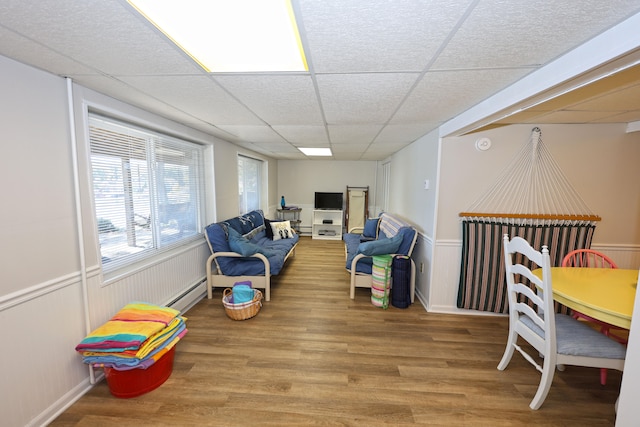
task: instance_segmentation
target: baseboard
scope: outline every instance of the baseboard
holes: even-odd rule
[[[205,297],[207,292],[206,285],[206,279],[203,279],[197,283],[177,297],[166,303],[165,305],[173,308],[180,311],[182,313],[186,312],[192,307]]]
[[[88,377],[79,384],[73,388],[28,424],[29,427],[44,426],[49,424],[91,389],[95,385],[90,383],[90,378]],[[183,313],[187,311],[206,296],[206,280],[201,280],[179,296],[165,304]],[[101,370],[96,370],[96,384],[104,378],[104,374]]]
[[[27,424],[28,427],[47,426],[85,394],[92,389],[93,385],[90,382],[90,378],[88,377],[60,398],[45,411],[41,413]],[[104,378],[104,373],[99,373],[101,374],[96,376],[96,383]]]

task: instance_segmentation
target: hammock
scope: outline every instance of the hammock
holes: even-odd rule
[[[459,213],[462,218],[463,234],[461,269],[457,305],[461,308],[504,313],[508,312],[502,243],[502,235],[523,237],[537,249],[546,244],[549,248],[552,265],[560,265],[565,254],[574,249],[590,247],[596,224],[600,217],[593,214],[562,172],[543,143],[541,130],[537,127],[532,130],[530,138],[496,182],[487,192],[471,205],[468,212]],[[567,308],[559,307],[560,312],[566,312]]]

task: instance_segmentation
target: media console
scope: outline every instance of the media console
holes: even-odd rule
[[[343,210],[325,209],[314,209],[312,217],[312,238],[315,239],[338,240],[342,240]]]

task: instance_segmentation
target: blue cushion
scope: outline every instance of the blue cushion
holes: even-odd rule
[[[213,252],[228,252],[231,250],[229,244],[227,236],[226,227],[218,223],[214,223],[207,226],[205,229],[206,236],[209,243]]]
[[[402,235],[402,241],[396,253],[404,255],[409,255],[409,251],[413,242],[413,240],[417,232],[416,230],[410,227],[405,226],[400,228],[397,235]]]
[[[360,243],[360,239],[361,235],[353,233],[343,233],[343,239],[346,246],[347,257],[346,262],[346,269],[351,271],[351,264],[358,251],[358,247]],[[372,258],[363,258],[357,263],[356,267],[356,271],[363,273],[371,274],[372,264]]]
[[[378,225],[380,219],[378,218],[374,218],[372,219],[367,219],[365,223],[363,233],[362,233],[364,237],[372,238],[376,238],[377,237],[377,233]]]
[[[358,253],[370,256],[388,254],[393,254],[397,253],[399,247],[402,242],[403,236],[402,232],[397,234],[397,235],[391,238],[380,239],[367,242],[360,243],[358,247]]]
[[[229,243],[230,249],[234,252],[238,253],[245,257],[249,257],[257,253],[261,253],[268,257],[273,255],[273,251],[270,250],[248,240],[241,235],[233,228],[229,227],[228,231],[229,237]]]
[[[555,313],[557,350],[558,354],[615,359],[624,359],[626,354],[626,347],[587,325],[586,322],[582,322],[572,318],[571,316]],[[544,338],[544,331],[527,316],[521,316],[520,320],[538,335]]]

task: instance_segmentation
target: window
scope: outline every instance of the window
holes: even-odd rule
[[[262,161],[244,156],[238,155],[238,177],[239,199],[239,213],[246,213],[256,209],[260,209],[261,203],[262,169]]]
[[[98,233],[103,267],[108,271],[153,255],[175,246],[201,237],[202,173],[202,146],[97,115],[89,114],[89,129],[92,179]]]

